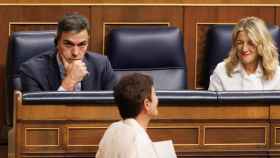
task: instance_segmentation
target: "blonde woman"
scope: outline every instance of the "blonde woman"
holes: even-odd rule
[[[213,73],[210,78],[209,90],[216,91],[241,90],[280,90],[280,70],[278,58],[278,54],[277,49],[269,31],[268,30],[264,21],[256,17],[247,17],[242,19],[235,27],[232,34],[232,38],[233,44],[228,57],[222,62],[217,65]]]

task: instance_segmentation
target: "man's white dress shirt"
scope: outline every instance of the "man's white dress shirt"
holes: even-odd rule
[[[275,74],[272,80],[265,80],[263,77],[263,71],[260,65],[261,64],[259,64],[255,73],[253,74],[248,75],[245,71],[243,67],[240,62],[236,67],[235,67],[231,77],[227,75],[225,66],[225,62],[220,62],[216,67],[213,73],[210,78],[210,82],[208,90],[215,91],[221,91],[242,90],[280,90],[280,67],[278,66]]]
[[[150,138],[143,127],[134,119],[125,119],[127,120],[122,120],[118,122],[114,123],[105,131],[104,135],[99,144],[99,148],[96,155],[96,158],[157,158],[157,156],[152,142]]]

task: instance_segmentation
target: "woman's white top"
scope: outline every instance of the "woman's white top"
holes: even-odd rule
[[[150,138],[143,127],[134,119],[125,119],[127,120],[122,120],[118,122],[114,123],[105,131],[104,135],[99,144],[99,148],[97,154],[96,153],[96,158],[157,158],[156,152],[153,146],[153,144]]]
[[[225,66],[225,62],[220,62],[216,67],[213,73],[210,78],[210,82],[208,90],[215,91],[223,91],[244,90],[280,90],[280,67],[278,66],[275,74],[272,80],[265,80],[263,77],[263,71],[260,65],[258,65],[258,66],[255,73],[248,75],[245,71],[241,63],[238,64],[234,69],[231,77],[227,75]]]

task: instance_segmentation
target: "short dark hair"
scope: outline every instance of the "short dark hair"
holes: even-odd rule
[[[136,118],[136,116],[140,113],[143,108],[143,104],[145,99],[147,98],[151,101],[151,94],[152,90],[153,82],[152,78],[150,76],[138,73],[134,73],[123,77],[114,88],[114,95],[115,101],[118,107],[119,111],[120,114],[123,119],[130,118]]]
[[[65,14],[63,18],[58,22],[57,33],[57,35],[55,40],[55,44],[56,46],[58,41],[61,37],[63,32],[71,32],[73,31],[78,33],[86,29],[89,33],[89,23],[87,18],[77,13],[68,13],[70,14]]]

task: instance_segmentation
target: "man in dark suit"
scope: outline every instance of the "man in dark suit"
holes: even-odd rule
[[[100,55],[99,54],[87,51],[89,36],[89,24],[86,18],[76,13],[66,15],[59,21],[57,31],[57,36],[55,40],[56,49],[47,51],[41,55],[34,57],[21,65],[20,74],[23,92],[40,91],[70,91],[93,90],[107,90],[112,89],[116,81],[116,77],[113,71],[110,63],[106,56]]]

